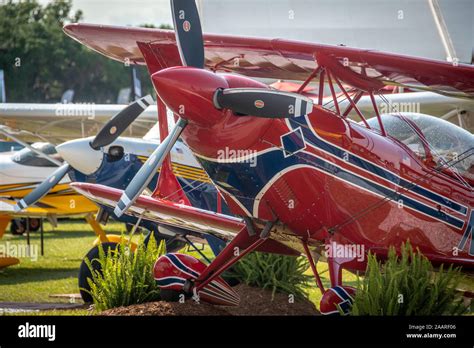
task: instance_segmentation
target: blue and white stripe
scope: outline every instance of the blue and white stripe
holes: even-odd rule
[[[272,185],[272,183],[285,173],[302,168],[307,168],[318,171],[383,198],[389,197],[394,202],[402,200],[403,206],[413,210],[459,229],[463,227],[464,221],[452,215],[439,210],[403,193],[376,182],[333,163],[321,157],[307,151],[301,151],[289,157],[284,157],[282,150],[274,147],[273,151],[268,151],[258,155],[257,173],[250,178],[245,173],[244,163],[221,163],[200,159],[204,167],[211,177],[215,177],[219,171],[230,172],[228,183],[224,183],[226,191],[239,201],[257,217],[259,200]],[[224,184],[215,179],[216,185]]]
[[[233,304],[237,306],[240,300],[237,294],[230,289],[215,280],[213,280],[207,287],[203,288],[200,292],[214,298],[220,299]],[[167,259],[179,270],[190,277],[189,279],[197,279],[200,275],[200,273],[194,270],[182,262],[176,254],[170,253],[162,256]],[[156,280],[159,286],[164,288],[173,286],[174,285],[179,285],[183,286],[187,279],[181,277],[173,276],[166,276],[168,277],[157,278]]]
[[[408,189],[416,194],[443,206],[467,216],[468,208],[460,203],[443,196],[419,185],[413,183],[402,178],[396,174],[349,151],[333,144],[320,137],[312,127],[307,116],[287,120],[287,124],[291,130],[301,127],[306,142],[320,150],[332,156],[351,164],[356,167],[366,172],[377,176],[403,189]]]
[[[348,315],[350,311],[353,300],[352,296],[341,286],[335,286],[327,290],[327,291],[331,291],[337,295],[341,300],[340,302],[336,304],[342,311],[344,315]],[[337,309],[333,311],[329,312],[322,312],[323,315],[332,315],[341,314],[339,311],[338,307],[336,307]]]

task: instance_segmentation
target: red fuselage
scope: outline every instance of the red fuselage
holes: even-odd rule
[[[436,172],[409,149],[396,140],[344,118],[319,106],[315,106],[311,114],[293,119],[270,119],[234,115],[230,110],[217,110],[212,102],[216,88],[256,87],[269,88],[263,84],[246,78],[227,75],[218,75],[199,69],[178,67],[166,69],[154,74],[152,78],[159,96],[172,111],[189,120],[189,125],[181,135],[226,199],[227,203],[234,214],[253,217],[262,220],[277,220],[295,235],[312,245],[331,240],[344,244],[365,245],[365,252],[372,251],[384,256],[390,246],[399,247],[402,242],[408,240],[434,262],[445,262],[459,264],[470,268],[474,267],[474,256],[471,249],[474,199],[473,191],[451,176]]]

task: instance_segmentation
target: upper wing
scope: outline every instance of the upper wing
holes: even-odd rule
[[[58,143],[73,139],[95,135],[110,118],[123,109],[126,105],[70,104],[28,104],[0,103],[0,124],[8,127],[14,131],[21,130],[20,137],[24,140],[33,142],[38,141],[38,137],[46,138],[49,142]],[[151,105],[142,113],[127,131],[129,136],[139,137],[143,137],[149,129],[151,125],[155,124],[157,120],[157,111],[155,105]]]
[[[462,64],[453,64],[446,62],[362,49],[309,43],[278,39],[268,39],[208,34],[204,35],[206,68],[218,71],[228,71],[254,77],[304,81],[316,67],[323,62],[325,66],[331,65],[331,70],[346,83],[354,82],[353,75],[365,87],[393,85],[429,90],[452,96],[474,98],[474,67]],[[71,24],[64,27],[66,33],[83,44],[111,58],[124,62],[143,64],[145,54],[149,63],[149,68],[152,72],[167,67],[181,65],[173,31],[153,29],[120,27],[84,24]]]

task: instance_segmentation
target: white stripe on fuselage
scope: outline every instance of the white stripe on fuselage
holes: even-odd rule
[[[253,209],[254,217],[258,217],[258,207],[260,200],[275,181],[281,177],[286,173],[301,168],[309,168],[330,176],[370,193],[383,198],[388,198],[385,196],[377,193],[373,191],[360,186],[350,181],[346,180],[310,165],[293,165],[275,174],[256,196]],[[339,168],[344,171],[348,172],[356,177],[370,182],[376,185],[382,186],[393,193],[398,194],[405,199],[405,196],[397,191],[383,185],[365,177],[359,175],[347,169],[328,161],[320,156],[305,151],[301,151],[309,156],[313,156],[331,165]],[[461,229],[464,227],[465,221],[448,214],[452,218],[463,223],[463,226],[460,228],[436,217],[425,213],[415,208],[403,205],[404,207],[424,215],[428,217],[449,225],[457,229]],[[411,197],[406,197],[430,209],[434,209],[434,208]],[[298,154],[294,155],[298,157]]]
[[[305,118],[311,132],[320,140],[330,146],[333,146],[361,160],[361,161],[369,163],[381,169],[382,171],[387,172],[402,180],[408,181],[412,184],[410,181],[389,170],[350,151],[332,143],[319,136],[317,132],[314,129],[306,114]],[[417,185],[423,189],[449,201],[457,204],[462,207],[466,209],[466,214],[455,210],[452,208],[440,202],[435,201],[428,197],[422,195],[413,191],[408,191],[411,193],[419,197],[426,199],[430,201],[434,204],[439,204],[451,210],[463,215],[467,215],[468,207],[459,202],[453,200],[437,192],[435,192],[423,186]],[[365,172],[376,176],[387,182],[392,184],[402,189],[406,189],[406,188],[398,184],[391,181],[386,178],[357,165],[347,162],[351,166],[359,169]],[[325,153],[331,156],[340,160],[344,160],[342,158],[332,153],[318,147],[312,144],[308,141],[306,141],[308,145],[317,150]],[[289,120],[285,120],[287,125],[289,129],[293,129],[289,123]],[[300,127],[304,125],[298,124]]]

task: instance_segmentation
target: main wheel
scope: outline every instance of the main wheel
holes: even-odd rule
[[[30,218],[29,221],[29,228],[31,232],[37,232],[40,228],[41,224],[41,220],[38,218]]]
[[[11,221],[10,226],[10,232],[14,235],[21,235],[25,233],[26,229],[26,219],[22,218],[20,219],[15,219]]]
[[[19,218],[21,219],[15,219],[11,221],[10,228],[10,232],[14,235],[23,235],[26,231],[27,222],[29,219],[29,226],[30,232],[35,232],[39,230],[41,225],[41,220],[37,218],[32,218],[28,219],[24,218]]]
[[[80,293],[82,298],[85,303],[89,303],[93,302],[93,299],[89,292],[91,288],[87,279],[92,278],[92,274],[91,270],[87,264],[85,260],[88,259],[91,263],[92,269],[95,271],[101,272],[101,266],[98,260],[99,256],[99,247],[102,246],[105,253],[108,254],[110,250],[116,250],[118,245],[117,243],[106,242],[93,247],[87,254],[84,258],[80,266],[78,278],[78,282]]]

